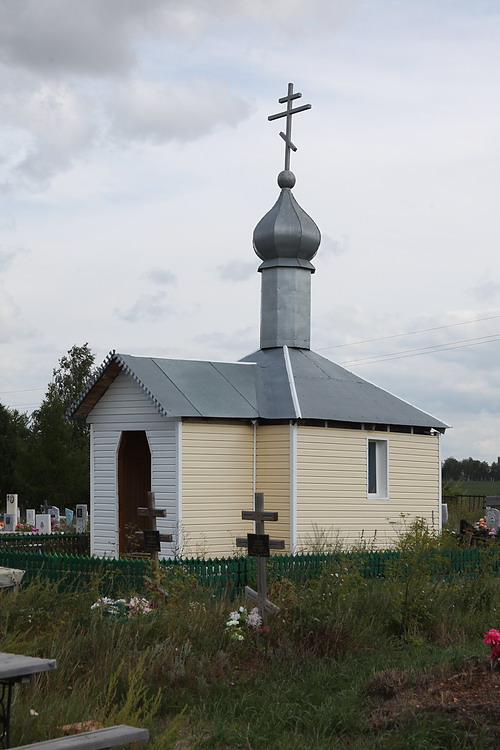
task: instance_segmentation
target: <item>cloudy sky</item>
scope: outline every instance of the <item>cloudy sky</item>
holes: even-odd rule
[[[297,180],[294,196],[320,227],[324,239],[314,262],[312,348],[454,426],[443,440],[443,456],[476,457],[492,462],[500,455],[500,48],[500,4],[491,0],[139,0],[0,0],[0,403],[29,412],[39,404],[57,361],[72,345],[88,342],[100,363],[109,351],[179,358],[236,360],[258,348],[260,276],[251,241],[253,228],[278,197],[276,177],[283,164],[282,121],[268,122],[291,80],[313,109],[295,117],[293,139],[299,149],[291,161]]]

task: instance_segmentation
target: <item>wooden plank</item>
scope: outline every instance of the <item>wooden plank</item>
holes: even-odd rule
[[[174,541],[173,540],[173,535],[171,534],[163,534],[161,532],[159,536],[160,542],[165,542],[165,543]],[[136,531],[135,534],[136,538],[141,540],[142,542],[144,539],[143,531]]]
[[[263,606],[265,610],[273,614],[279,614],[280,608],[276,605],[275,605],[266,598],[263,603]],[[250,598],[257,602],[260,600],[259,594],[255,590],[248,586],[245,586],[245,594]]]
[[[166,517],[167,514],[166,509],[142,508],[138,508],[137,511],[139,516],[145,516],[155,518],[162,517]]]
[[[55,669],[57,665],[56,659],[44,659],[15,654],[0,652],[0,680],[9,680]]]
[[[101,750],[119,745],[149,740],[149,734],[148,730],[125,725],[118,725],[111,727],[77,734],[25,745],[14,748],[11,750]]]
[[[263,511],[243,510],[241,513],[242,520],[267,521],[278,521],[278,512]]]

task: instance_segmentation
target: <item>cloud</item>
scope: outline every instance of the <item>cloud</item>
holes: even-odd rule
[[[473,415],[458,413],[454,429],[447,431],[441,441],[441,455],[443,460],[452,455],[459,460],[472,456],[480,460],[485,460],[489,462],[496,461],[500,453],[498,439],[498,424],[499,418],[498,414],[477,413]]]
[[[0,272],[5,271],[9,267],[16,256],[17,252],[13,250],[4,251],[0,249]]]
[[[115,314],[123,320],[135,323],[146,320],[153,321],[159,320],[173,311],[165,302],[167,295],[164,291],[159,291],[154,294],[142,294],[139,298],[128,310],[121,311],[115,309]]]
[[[134,81],[115,88],[107,101],[106,112],[110,122],[111,134],[121,140],[136,142],[146,141],[156,144],[163,143],[171,140],[188,141],[198,138],[211,132],[219,125],[235,125],[249,115],[249,107],[243,100],[231,93],[227,86],[215,81],[200,80],[186,84],[176,84],[164,82],[135,79]]]
[[[232,281],[244,281],[256,273],[258,261],[243,261],[235,260],[223,265],[217,266],[216,271],[220,277],[220,278]]]
[[[7,92],[0,96],[0,105],[4,119],[25,132],[25,146],[19,148],[17,160],[11,166],[11,181],[24,182],[32,186],[43,186],[52,177],[59,172],[69,168],[75,155],[89,147],[96,133],[96,126],[87,103],[76,91],[66,84],[53,84],[43,83],[33,91]]]
[[[167,34],[175,40],[179,37],[194,38],[210,28],[248,26],[252,24],[280,33],[303,32],[305,27],[332,28],[342,24],[358,5],[358,0],[315,0],[311,3],[303,0],[213,0],[209,3],[196,0],[79,0],[15,0],[0,3],[0,57],[8,64],[55,76],[61,71],[92,76],[124,74],[137,65],[138,41],[145,37],[153,37]]]
[[[56,0],[16,0],[16,3],[0,3],[0,49],[2,59],[10,65],[16,65],[39,72],[53,74],[61,71],[94,75],[127,71],[135,64],[136,56],[132,42],[137,32],[152,30],[165,4],[162,0],[142,0],[138,3],[133,0]]]
[[[144,278],[145,278],[157,285],[176,285],[177,281],[177,277],[172,271],[156,267],[144,274]]]
[[[192,341],[196,344],[196,348],[198,351],[197,357],[206,357],[213,360],[216,356],[228,358],[228,351],[231,355],[231,361],[236,360],[250,353],[256,349],[255,332],[254,328],[246,327],[235,331],[231,333],[217,331],[193,337]],[[234,358],[234,352],[240,353]]]
[[[21,339],[30,338],[35,335],[34,329],[25,322],[21,317],[21,312],[19,308],[15,303],[14,300],[7,290],[4,284],[0,284],[0,344],[10,343]]]
[[[489,280],[482,283],[472,288],[472,292],[475,298],[481,302],[486,303],[498,303],[500,300],[500,283]]]
[[[341,255],[348,252],[350,244],[348,235],[344,235],[338,239],[333,239],[327,235],[322,234],[320,249],[321,254],[325,253],[326,256],[331,255]]]

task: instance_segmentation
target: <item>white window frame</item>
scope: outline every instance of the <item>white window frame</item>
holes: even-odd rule
[[[367,438],[366,454],[367,466],[367,496],[371,499],[383,499],[385,500],[389,498],[389,447],[387,439],[377,438]],[[370,492],[370,444],[374,444],[375,456],[375,491]]]

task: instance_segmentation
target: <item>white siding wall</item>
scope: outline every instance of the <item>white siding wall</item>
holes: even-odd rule
[[[116,459],[120,436],[120,430],[100,430],[91,424],[91,470],[90,509],[91,555],[118,557],[118,521]]]
[[[177,461],[175,431],[175,420],[169,420],[160,415],[148,397],[131,377],[122,373],[116,379],[91,412],[87,420],[91,425],[91,551],[94,556],[118,556],[118,496],[117,459],[121,433],[125,431],[144,430],[147,434],[152,460],[152,490],[155,494],[156,506],[167,510],[167,518],[157,520],[157,527],[161,532],[174,534],[174,544],[163,544],[161,555],[172,556],[176,545],[175,541],[177,532],[176,495],[176,465]]]
[[[179,526],[177,516],[176,487],[176,443],[175,422],[165,420],[162,430],[146,430],[152,458],[152,490],[155,494],[155,503],[157,508],[166,509],[167,513],[166,518],[157,518],[157,528],[162,533],[169,533],[173,535],[173,542],[168,544],[162,543],[161,548],[161,555],[165,557],[173,557],[178,550],[178,542]]]

